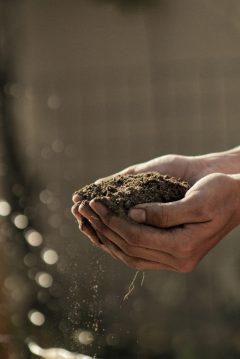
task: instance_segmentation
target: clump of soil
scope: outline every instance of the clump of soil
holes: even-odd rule
[[[129,209],[137,204],[155,202],[160,202],[164,203],[178,200],[184,197],[186,192],[191,187],[188,183],[166,175],[162,175],[155,172],[149,172],[133,175],[117,175],[104,179],[98,184],[94,183],[86,186],[74,193],[80,196],[82,201],[89,201],[93,199],[99,199],[110,209],[115,213],[121,215],[126,215]]]

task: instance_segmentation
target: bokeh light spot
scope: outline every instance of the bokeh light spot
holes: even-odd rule
[[[39,194],[40,200],[41,202],[45,204],[47,204],[51,203],[53,199],[53,195],[52,192],[46,189],[42,191],[41,190],[40,196]]]
[[[93,334],[89,331],[81,331],[78,336],[79,342],[84,345],[87,345],[91,344],[94,340]]]
[[[28,225],[28,220],[27,216],[26,216],[22,214],[18,214],[13,218],[13,222],[15,226],[19,229],[23,229],[27,227]]]
[[[45,316],[40,312],[36,310],[32,310],[28,313],[28,317],[31,323],[36,326],[42,326],[45,322]]]
[[[25,234],[25,237],[28,243],[32,246],[37,247],[41,245],[43,241],[43,239],[42,235],[38,232],[34,230],[30,229],[32,230],[28,230]]]
[[[0,216],[7,216],[9,215],[11,211],[11,207],[10,205],[7,201],[1,200],[0,201]]]
[[[45,249],[42,254],[42,258],[45,263],[50,265],[54,265],[58,260],[58,255],[56,251],[52,249]]]
[[[45,272],[40,272],[36,274],[35,279],[38,284],[42,287],[45,288],[49,288],[51,287],[53,283],[53,279],[51,275]]]

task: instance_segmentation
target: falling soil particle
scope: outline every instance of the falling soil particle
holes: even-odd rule
[[[97,183],[89,184],[74,193],[79,195],[82,201],[89,201],[93,199],[99,199],[110,209],[115,213],[121,215],[126,215],[131,207],[141,203],[160,202],[164,203],[178,200],[184,197],[186,192],[190,187],[188,183],[166,175],[162,175],[155,172],[150,172],[133,175],[119,175],[108,177]]]

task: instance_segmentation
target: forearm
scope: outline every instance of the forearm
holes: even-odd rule
[[[222,152],[216,153],[211,153],[206,155],[198,156],[199,160],[203,161],[206,169],[207,173],[216,172],[224,173],[227,174],[231,174],[240,173],[240,146],[239,146],[230,150]]]

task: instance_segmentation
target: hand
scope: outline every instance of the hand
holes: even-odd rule
[[[91,242],[95,247],[98,247],[104,251],[109,254],[115,259],[117,259],[117,258],[114,253],[112,253],[110,249],[104,245],[106,239],[102,236],[103,235],[93,228],[89,220],[89,218],[97,218],[97,216],[94,212],[90,207],[88,202],[86,201],[81,202],[81,200],[73,205],[71,210],[79,225],[79,230],[84,233],[83,234],[87,236]],[[84,216],[80,212],[84,212]],[[84,211],[79,209],[84,209]]]
[[[96,183],[98,183],[117,174],[134,174],[146,172],[157,172],[185,180],[189,182],[192,185],[201,178],[211,173],[219,173],[232,174],[240,172],[240,146],[228,151],[197,156],[187,156],[172,154],[170,154],[155,158],[149,161],[142,163],[133,165],[113,175],[97,180]]]
[[[163,269],[184,272],[192,271],[203,257],[229,232],[240,222],[239,207],[239,195],[240,191],[239,180],[234,176],[222,174],[210,174],[197,182],[187,193],[184,199],[174,202],[162,204],[158,203],[138,205],[129,212],[130,219],[117,216],[110,212],[107,208],[97,201],[91,201],[89,205],[83,203],[79,208],[80,214],[88,220],[95,232],[100,234],[104,244],[104,249],[131,267],[141,270],[150,269]]]
[[[238,173],[240,169],[239,163],[240,150],[237,148],[232,150],[220,153],[203,155],[194,157],[177,155],[166,155],[147,162],[131,166],[118,173],[125,174],[133,174],[151,171],[155,171],[186,180],[192,185],[198,180],[208,174],[214,172],[229,173]],[[74,205],[72,208],[72,212],[79,224],[80,229],[91,241],[95,245],[99,247],[103,250],[111,254],[115,258],[115,254],[111,250],[103,244],[107,242],[102,235],[94,230],[87,218],[78,212],[78,208],[81,204],[81,199],[78,195],[74,195],[73,198]],[[85,210],[93,216],[97,216],[96,215],[86,202],[82,206]],[[95,182],[101,181],[101,179]],[[79,212],[83,213],[83,210]]]
[[[214,172],[206,162],[203,156],[188,156],[176,155],[171,154],[169,155],[165,155],[151,160],[143,163],[133,165],[121,171],[110,176],[103,178],[99,179],[94,183],[100,183],[100,182],[118,174],[135,174],[147,172],[157,172],[163,174],[165,174],[188,181],[192,185],[199,179],[205,175],[209,173]]]
[[[186,180],[191,184],[201,177],[206,166],[204,162],[201,158],[195,157],[176,155],[167,155],[153,159],[147,162],[134,165],[110,176],[98,180],[94,183],[98,183],[108,178],[118,174],[134,174],[154,171]],[[84,211],[90,216],[97,216],[89,206],[87,202],[85,202],[81,205],[82,199],[80,198],[78,194],[73,194],[73,200],[74,204],[72,207],[72,213],[78,222],[80,231],[84,233],[90,240],[92,244],[111,254],[115,258],[116,256],[107,248],[105,248],[104,242],[104,237],[92,227],[90,222],[83,214]],[[80,204],[83,209],[85,210],[79,210]]]
[[[204,157],[195,157],[176,155],[166,155],[151,160],[147,162],[134,165],[127,168],[113,175],[97,180],[96,184],[108,178],[118,174],[133,174],[154,171],[186,180],[191,184],[195,183],[197,179],[201,178],[206,173],[210,173],[212,168],[205,163]],[[78,209],[81,204],[82,199],[80,198],[78,194],[73,194],[73,200],[74,204],[72,207],[72,213],[78,222],[80,231],[86,235],[94,245],[99,247],[106,252],[110,253],[109,249],[104,247],[104,238],[100,237],[100,233],[97,233],[86,218],[81,214]],[[83,206],[87,212],[93,216],[96,216],[87,203],[85,202]],[[113,254],[112,252],[112,256],[115,257]]]

